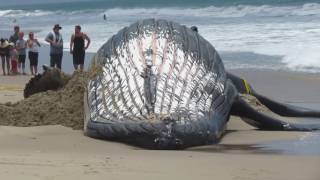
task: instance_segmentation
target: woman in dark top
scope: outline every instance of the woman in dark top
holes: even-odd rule
[[[1,38],[0,41],[0,54],[2,63],[2,67],[3,75],[9,75],[10,69],[10,62],[9,64],[10,58],[10,46],[7,40]],[[6,65],[7,67],[7,69],[5,67]],[[7,72],[6,74],[6,69],[7,71]]]
[[[85,33],[81,32],[81,28],[78,24],[76,27],[75,25],[75,33],[71,36],[70,47],[70,53],[73,54],[73,61],[74,69],[77,70],[78,70],[78,66],[80,65],[80,70],[82,71],[84,67],[85,50],[89,47],[90,43],[90,39]],[[85,41],[87,41],[87,43],[85,46]]]

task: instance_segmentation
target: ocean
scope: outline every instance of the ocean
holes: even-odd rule
[[[9,2],[1,0],[0,7],[0,31],[11,31],[16,23],[21,26],[22,31],[35,31],[35,36],[43,42],[45,37],[52,29],[53,24],[59,23],[63,27],[62,32],[65,44],[65,50],[68,51],[70,37],[73,32],[75,25],[80,24],[83,31],[87,33],[93,42],[88,51],[95,52],[112,36],[122,28],[143,18],[158,18],[170,20],[189,26],[197,26],[200,34],[214,46],[221,56],[227,69],[248,68],[292,71],[316,73],[320,71],[320,0],[207,0],[103,0],[60,0],[56,1],[50,0],[45,2],[41,0],[13,0]],[[104,13],[108,19],[103,19]]]

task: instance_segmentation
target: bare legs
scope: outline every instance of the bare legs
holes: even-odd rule
[[[30,65],[30,69],[31,75],[34,75],[33,66]]]
[[[83,71],[84,67],[84,65],[82,64],[80,64],[80,70]]]
[[[9,75],[10,69],[10,62],[9,64],[10,58],[7,56],[1,56],[2,65],[3,75]],[[7,68],[7,73],[6,71]]]
[[[37,73],[37,66],[33,65],[31,66],[30,67],[30,71],[32,75],[36,75]]]
[[[19,72],[21,72],[22,69],[22,74],[25,75],[26,74],[25,71],[25,63],[21,62],[19,62],[18,65]]]
[[[74,64],[74,69],[77,70],[78,70],[78,69],[80,65],[80,69],[82,72],[84,68],[84,64]]]

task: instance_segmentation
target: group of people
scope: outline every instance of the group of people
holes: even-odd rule
[[[0,43],[0,54],[2,63],[2,67],[3,75],[5,75],[26,74],[25,70],[26,50],[28,49],[30,64],[30,70],[33,75],[37,73],[38,55],[38,47],[40,47],[41,46],[38,40],[34,38],[33,32],[30,32],[27,41],[24,40],[24,33],[20,30],[19,26],[15,26],[14,29],[14,34],[10,36],[9,40],[1,38]]]
[[[27,40],[24,39],[24,32],[20,31],[20,26],[14,26],[14,32],[9,39],[1,38],[0,43],[0,55],[2,63],[2,69],[3,75],[7,75],[26,74],[25,68],[26,54],[28,49],[28,56],[30,63],[30,72],[33,76],[38,73],[37,67],[38,67],[39,48],[41,45],[38,40],[34,37],[34,33],[30,32]],[[70,42],[70,52],[73,56],[73,64],[75,70],[83,70],[84,68],[85,51],[89,47],[90,43],[90,39],[85,33],[81,32],[81,26],[76,24],[75,28],[75,32],[72,34]],[[63,39],[60,30],[63,28],[58,24],[54,24],[53,31],[49,33],[45,39],[50,45],[50,66],[55,67],[61,69],[62,64],[63,52]]]

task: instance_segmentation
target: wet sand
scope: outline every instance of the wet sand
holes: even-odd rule
[[[82,131],[57,125],[51,126],[25,127],[0,126],[0,179],[22,179],[26,180],[49,179],[110,179],[206,179],[242,180],[252,179],[256,180],[263,179],[318,180],[320,176],[319,168],[320,164],[320,152],[306,153],[299,149],[308,149],[312,144],[296,143],[303,142],[315,133],[303,132],[282,132],[258,131],[243,122],[238,118],[232,117],[230,120],[227,133],[218,145],[196,147],[181,151],[157,151],[145,150],[119,143],[98,140],[83,136]],[[236,74],[240,75],[249,81],[257,91],[270,97],[289,103],[301,104],[320,109],[320,97],[318,93],[320,89],[320,76],[311,74],[250,70],[231,70]],[[16,101],[22,98],[21,91],[8,88],[0,88],[0,102]],[[0,76],[1,87],[22,87],[29,78],[24,76],[16,76],[14,81],[9,77]],[[288,148],[294,146],[298,150],[293,153],[287,149],[269,145],[275,142],[289,142]],[[320,141],[320,136],[315,136],[313,144]],[[10,96],[4,96],[9,93],[10,91]]]
[[[22,99],[23,97],[23,92],[24,86],[29,80],[32,76],[6,76],[0,75],[0,99],[2,103],[5,102],[16,102]]]

